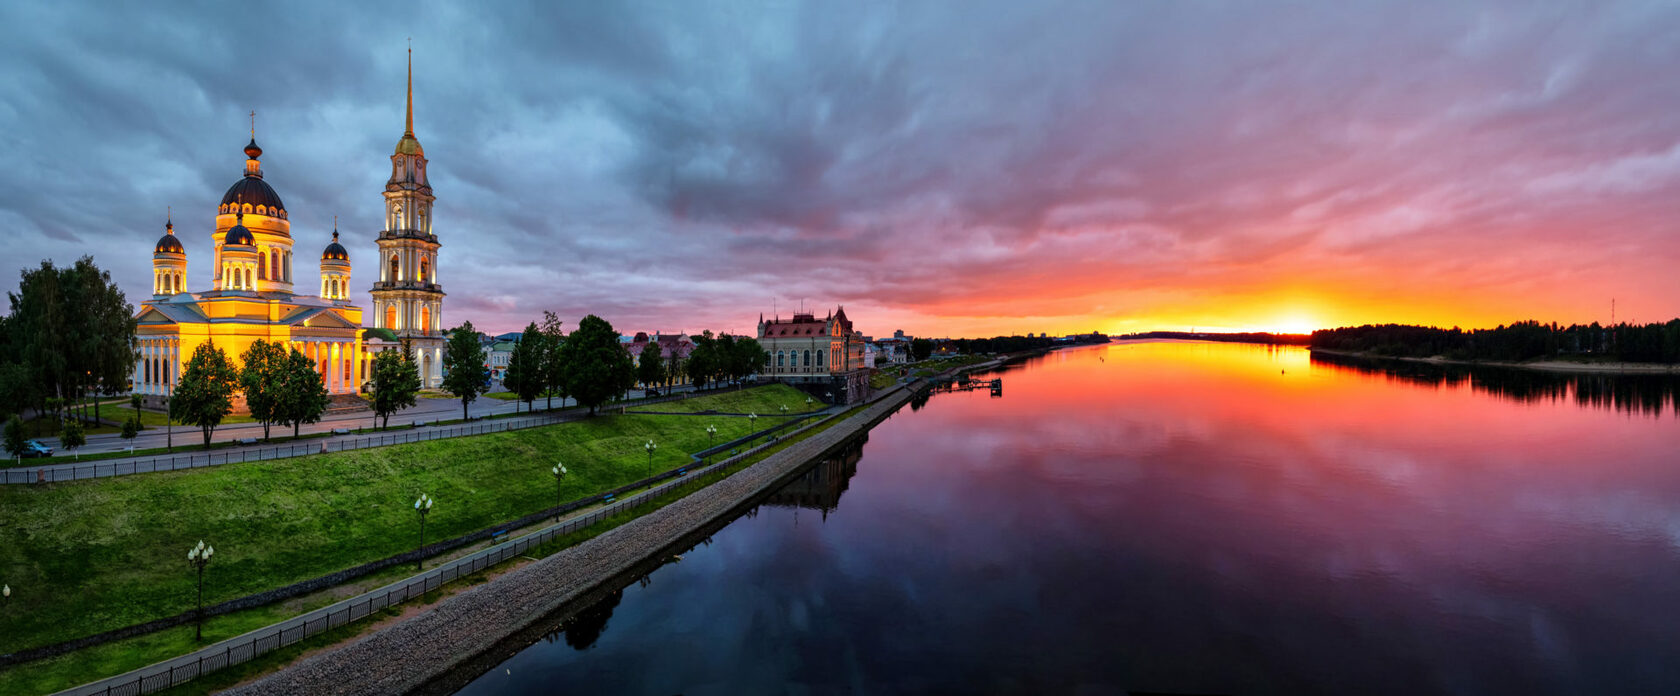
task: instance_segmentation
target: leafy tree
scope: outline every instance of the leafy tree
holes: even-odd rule
[[[442,382],[442,390],[461,399],[464,419],[468,418],[468,406],[488,389],[489,370],[485,363],[484,352],[478,340],[478,334],[470,322],[465,322],[450,333],[443,358],[443,365],[447,373]]]
[[[69,268],[59,268],[45,260],[39,268],[23,270],[18,292],[9,294],[11,312],[7,325],[9,362],[24,364],[27,387],[12,392],[25,394],[44,410],[44,398],[60,398],[59,404],[81,404],[88,391],[110,392],[124,387],[136,362],[133,309],[108,273],[100,270],[86,255]]]
[[[280,420],[280,404],[283,387],[283,378],[289,365],[287,350],[278,343],[257,339],[241,356],[242,366],[239,380],[251,417],[263,425],[265,439],[270,438],[270,425]]]
[[[722,357],[719,350],[717,340],[709,330],[694,338],[695,346],[685,364],[686,371],[696,388],[700,389],[721,372]]]
[[[139,414],[135,413],[134,415],[124,421],[120,437],[125,440],[130,441],[132,449],[132,440],[138,436],[141,426]]]
[[[24,424],[19,415],[13,414],[7,421],[4,432],[4,444],[6,451],[12,455],[15,459],[20,457],[27,441],[27,437]]]
[[[561,357],[561,348],[565,341],[561,322],[553,312],[545,310],[541,326],[542,344],[542,364],[543,392],[548,400],[547,409],[553,409],[552,399],[557,396],[564,400],[569,394],[565,389],[563,363]]]
[[[642,350],[636,367],[637,377],[646,389],[656,386],[665,372],[662,356],[662,349],[658,341],[651,338],[648,343]]]
[[[109,273],[95,266],[91,257],[83,257],[76,262],[73,271],[78,277],[78,290],[81,297],[76,307],[76,315],[83,328],[85,376],[90,382],[87,386],[100,394],[117,393],[124,390],[138,360],[135,311]],[[96,422],[99,416],[99,402],[94,400],[94,415]]]
[[[284,359],[277,371],[277,385],[273,413],[275,422],[293,427],[294,438],[298,436],[301,424],[318,422],[330,402],[330,395],[321,376],[316,370],[316,365],[309,357],[294,349]]]
[[[82,424],[77,420],[72,419],[65,424],[60,436],[60,442],[63,448],[72,452],[76,449],[86,444],[86,436]],[[75,457],[79,460],[79,454]]]
[[[580,405],[587,406],[591,415],[609,398],[630,388],[635,382],[635,369],[630,357],[620,344],[617,331],[605,320],[590,314],[580,321],[578,328],[568,337],[562,348],[562,357],[565,389]]]
[[[382,427],[388,427],[388,418],[393,413],[415,405],[420,388],[420,381],[417,366],[402,353],[388,350],[376,354],[373,364],[372,404],[376,416],[382,420]]]
[[[203,434],[205,447],[209,447],[214,430],[231,410],[231,397],[238,384],[239,375],[222,350],[207,341],[197,347],[183,370],[174,392],[172,408],[177,418],[185,424],[199,427]]]
[[[534,321],[527,326],[513,352],[503,380],[503,385],[518,396],[519,400],[526,403],[527,411],[531,410],[534,399],[542,393],[545,387],[544,364],[544,338]]]
[[[915,338],[911,341],[910,348],[911,356],[916,361],[923,361],[928,359],[934,351],[934,343],[931,339],[923,338]]]
[[[747,377],[755,374],[769,363],[770,355],[755,338],[747,337],[739,337],[734,339],[729,348],[729,357],[730,375],[732,379],[743,380]]]
[[[674,351],[673,355],[666,359],[666,386],[673,386],[680,382],[683,377],[686,373],[686,360],[679,358]]]

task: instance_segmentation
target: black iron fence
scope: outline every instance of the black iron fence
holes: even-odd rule
[[[0,484],[22,484],[56,482],[209,467],[233,463],[273,460],[316,454],[345,451],[536,427],[574,420],[584,416],[575,408],[563,411],[447,426],[432,426],[421,429],[351,438],[321,439],[275,446],[193,454],[162,455],[143,459],[126,459],[108,462],[60,463],[31,468],[10,468],[0,472]],[[635,406],[679,400],[706,394],[699,392],[638,401]]]

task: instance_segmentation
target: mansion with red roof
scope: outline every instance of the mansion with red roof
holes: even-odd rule
[[[864,368],[864,341],[841,307],[822,320],[815,319],[813,314],[795,313],[790,321],[776,318],[766,321],[761,314],[758,326],[757,340],[770,356],[769,366],[762,373],[774,377],[801,376],[826,376]]]

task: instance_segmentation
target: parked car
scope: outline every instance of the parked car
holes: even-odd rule
[[[26,458],[37,457],[48,457],[53,454],[53,450],[36,440],[26,440],[21,456]]]

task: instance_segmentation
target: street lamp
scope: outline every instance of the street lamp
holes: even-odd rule
[[[715,425],[708,425],[706,429],[708,436],[708,451],[712,448],[717,430]],[[701,460],[704,461],[704,456]]]
[[[563,464],[558,463],[550,469],[552,474],[555,478],[556,482],[556,504],[555,521],[559,522],[559,507],[562,501],[561,484],[564,477],[568,472]]]
[[[644,446],[644,448],[648,455],[648,477],[651,477],[651,465],[653,454],[657,447],[651,440],[648,440]]]
[[[785,416],[788,413],[789,409],[785,404],[780,406],[781,413]]]
[[[189,552],[187,556],[190,564],[196,567],[197,573],[197,613],[196,640],[202,642],[203,607],[202,603],[204,570],[213,555],[214,550],[212,546],[208,546],[201,540]]]
[[[427,495],[423,493],[415,502],[414,507],[419,516],[420,544],[418,551],[424,548],[424,526],[426,518],[435,501]],[[416,571],[421,570],[423,562],[423,553],[416,558]]]
[[[815,403],[812,397],[808,396],[805,402],[808,409]]]

